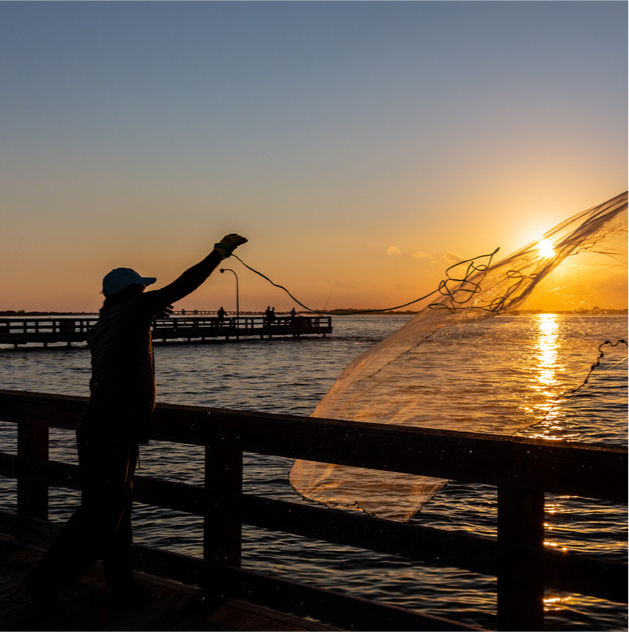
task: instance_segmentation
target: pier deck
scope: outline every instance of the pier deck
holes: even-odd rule
[[[64,593],[64,613],[56,616],[46,615],[39,611],[25,592],[22,579],[41,557],[41,551],[23,544],[8,536],[0,534],[0,557],[2,561],[0,609],[0,630],[235,630],[266,630],[275,631],[338,630],[329,626],[235,599],[212,599],[204,595],[200,589],[143,573],[136,574],[139,582],[150,588],[153,598],[149,603],[132,605],[113,603],[108,597],[108,590],[104,585],[100,569],[96,567],[86,574],[79,583]]]
[[[281,337],[299,338],[313,336],[326,336],[332,333],[331,316],[304,316],[290,317],[278,316],[270,323],[262,316],[244,316],[221,319],[213,316],[193,316],[176,316],[156,320],[153,325],[152,333],[154,342],[158,344],[183,342],[188,343],[201,343],[213,341],[237,341],[249,339],[271,339]],[[0,347],[9,345],[16,348],[32,345],[54,348],[86,344],[89,331],[97,322],[97,317],[64,317],[36,317],[24,318],[4,317],[0,318]]]

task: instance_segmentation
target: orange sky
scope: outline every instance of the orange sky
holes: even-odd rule
[[[508,255],[573,214],[611,198],[627,189],[627,5],[623,3],[417,3],[0,3],[0,45],[3,98],[0,104],[0,196],[1,230],[0,310],[93,311],[101,306],[100,280],[112,267],[132,267],[164,284],[201,259],[226,232],[240,232],[251,241],[237,252],[245,262],[291,290],[300,301],[315,308],[383,308],[405,303],[436,288],[450,262],[501,249],[498,258]],[[294,301],[232,260],[225,263],[239,274],[241,311],[292,308]],[[234,275],[216,273],[200,290],[176,306],[188,309],[235,309]],[[594,305],[626,308],[626,267],[615,278],[587,287]]]

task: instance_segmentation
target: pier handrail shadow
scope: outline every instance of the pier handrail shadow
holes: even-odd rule
[[[430,566],[449,566],[497,577],[497,630],[543,630],[545,586],[627,604],[627,564],[552,549],[544,546],[544,493],[596,498],[617,503],[627,503],[627,449],[588,444],[580,444],[285,415],[215,409],[206,407],[158,404],[155,414],[154,439],[205,447],[205,486],[197,486],[137,475],[134,496],[138,502],[204,516],[203,560],[136,544],[134,552],[138,569],[193,585],[225,597],[235,597],[301,616],[309,616],[346,629],[375,630],[447,630],[474,629],[456,622],[313,587],[242,568],[242,525],[247,525],[390,554]],[[243,493],[243,453],[256,453],[451,479],[497,487],[497,538],[380,519],[361,513],[330,509],[306,503],[284,501]],[[0,390],[0,421],[17,424],[17,455],[0,451],[0,475],[17,479],[17,512],[0,512],[0,531],[20,534],[22,538],[49,539],[57,529],[48,522],[48,487],[79,488],[78,466],[49,460],[49,428],[74,429],[87,399],[81,397]]]

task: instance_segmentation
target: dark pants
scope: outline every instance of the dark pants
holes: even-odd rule
[[[106,584],[113,589],[123,589],[133,582],[131,550],[132,542],[131,514],[132,498],[132,480],[138,453],[138,447],[90,429],[81,429],[77,432],[78,452],[82,492],[81,505],[66,524],[59,536],[50,547],[33,575],[38,583],[56,591],[66,588],[79,580],[93,565],[98,559],[102,559]]]

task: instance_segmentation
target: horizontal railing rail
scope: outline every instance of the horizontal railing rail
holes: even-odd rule
[[[596,498],[619,503],[627,502],[627,450],[618,448],[544,441],[283,415],[233,411],[189,406],[157,405],[154,439],[206,447],[205,487],[137,476],[134,493],[139,502],[204,516],[204,561],[172,563],[196,569],[191,575],[198,584],[208,580],[199,563],[229,569],[233,594],[249,590],[268,602],[272,579],[264,590],[264,576],[251,576],[241,570],[241,533],[243,524],[399,556],[428,565],[451,566],[498,577],[498,629],[543,629],[543,588],[547,587],[625,603],[627,599],[627,565],[543,547],[544,492]],[[243,452],[259,453],[482,483],[498,487],[497,538],[389,521],[362,514],[264,498],[242,492]],[[86,398],[7,391],[0,391],[0,420],[18,424],[18,454],[0,453],[0,475],[18,479],[18,514],[46,520],[48,486],[79,488],[78,466],[48,461],[48,427],[74,429],[85,405]],[[445,621],[436,622],[419,616],[426,626],[405,629],[451,629]],[[323,607],[307,614],[338,623],[334,613]],[[151,569],[158,554],[143,549],[141,557]],[[299,587],[290,583],[289,594],[299,594]],[[319,595],[315,601],[328,603]]]

